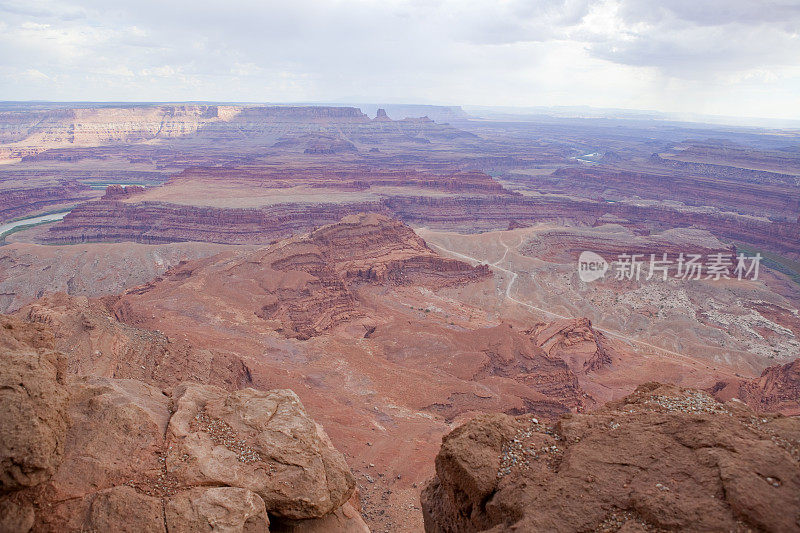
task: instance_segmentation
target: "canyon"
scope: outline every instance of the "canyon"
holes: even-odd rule
[[[0,103],[0,224],[68,210],[61,220],[13,229],[0,245],[0,400],[13,428],[0,438],[2,531],[114,530],[133,513],[137,531],[200,530],[213,522],[235,531],[378,531],[577,530],[624,531],[684,529],[790,530],[797,527],[800,391],[800,161],[797,132],[640,121],[469,115],[458,107],[420,106]],[[717,256],[731,264],[726,276],[685,279],[674,267],[648,278],[646,261],[663,254]],[[614,269],[588,283],[577,274],[578,257],[591,250],[609,262],[626,253],[645,260],[642,279],[626,279]],[[732,270],[739,254],[761,258],[759,275],[738,279]]]
[[[567,224],[594,226],[609,220],[643,231],[681,227],[692,227],[708,230],[726,239],[749,244],[797,258],[800,254],[797,237],[800,233],[800,221],[779,222],[725,212],[718,213],[663,206],[647,206],[621,203],[603,204],[557,196],[527,197],[519,195],[501,195],[488,194],[480,196],[450,195],[422,196],[401,195],[378,198],[371,202],[339,201],[320,203],[289,202],[245,209],[192,206],[163,202],[152,202],[141,198],[135,204],[108,200],[82,204],[40,240],[46,243],[114,242],[122,240],[150,243],[193,241],[244,244],[264,244],[298,231],[306,231],[319,225],[330,223],[345,215],[368,211],[392,215],[410,224],[465,231],[502,229],[514,224],[560,221]],[[314,190],[314,196],[325,194],[323,190]]]

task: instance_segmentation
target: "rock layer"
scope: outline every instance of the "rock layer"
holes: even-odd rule
[[[179,205],[160,202],[144,202],[136,204],[129,204],[116,200],[105,200],[81,204],[66,216],[62,222],[51,227],[45,239],[48,243],[60,243],[132,241],[149,244],[154,244],[187,241],[197,241],[232,244],[251,244],[266,245],[299,232],[305,232],[319,226],[335,222],[347,215],[365,211],[384,212],[380,204],[372,202],[315,204],[302,203],[292,204],[282,204],[256,209],[233,209]]]
[[[11,220],[35,212],[40,212],[49,208],[58,207],[79,203],[91,198],[92,194],[90,188],[73,180],[61,180],[61,183],[50,186],[39,186],[34,188],[26,187],[0,187],[0,222]]]
[[[701,208],[692,208],[619,202],[609,203],[555,196],[529,197],[510,194],[487,194],[478,196],[390,196],[377,201],[329,203],[285,203],[250,209],[204,207],[145,201],[133,204],[116,201],[99,201],[83,203],[47,232],[43,240],[50,243],[66,243],[127,240],[149,243],[160,243],[192,240],[236,244],[265,244],[295,233],[333,222],[349,214],[372,212],[393,216],[409,224],[464,231],[506,229],[511,224],[521,225],[546,222],[574,225],[600,225],[612,221],[644,233],[679,227],[693,227],[709,231],[719,237],[743,242],[780,252],[800,256],[800,224],[796,219],[776,221]]]
[[[653,172],[639,172],[602,168],[563,168],[536,181],[535,186],[542,192],[568,194],[580,189],[582,197],[609,200],[624,200],[632,197],[676,201],[691,205],[705,206],[709,205],[725,209],[736,206],[739,212],[759,216],[767,215],[778,218],[795,217],[800,210],[800,191],[795,184],[782,184],[759,182],[754,183],[678,173],[671,175]]]
[[[149,284],[129,292],[114,307],[116,314],[134,324],[138,318],[128,314],[127,309],[134,307],[140,309],[152,298],[154,304],[168,293],[173,298],[185,298],[189,292],[195,293],[197,284],[201,285],[206,296],[222,302],[230,302],[231,308],[247,306],[252,314],[273,325],[287,336],[308,339],[347,321],[365,316],[352,291],[354,283],[373,283],[414,284],[437,287],[484,279],[489,276],[489,268],[471,266],[460,261],[444,258],[434,253],[407,225],[376,214],[346,216],[338,223],[323,227],[306,235],[281,241],[272,246],[238,256],[228,253],[204,260],[180,265]]]

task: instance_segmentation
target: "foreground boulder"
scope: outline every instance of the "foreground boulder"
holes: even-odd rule
[[[445,436],[436,463],[436,476],[421,493],[426,532],[472,531],[614,531],[675,530],[698,531],[795,531],[800,527],[800,420],[779,415],[758,415],[741,402],[719,403],[703,392],[652,383],[640,386],[634,393],[591,414],[567,414],[552,428],[529,416],[515,417],[499,414],[479,416]]]
[[[307,415],[298,397],[291,390],[262,391],[247,389],[229,392],[217,387],[185,383],[168,392],[136,380],[93,377],[64,378],[64,357],[52,350],[52,337],[43,326],[4,318],[0,328],[0,404],[3,430],[0,436],[0,532],[37,531],[83,531],[180,532],[201,531],[268,532],[272,520],[279,531],[365,531],[364,521],[348,502],[356,485],[343,456],[333,447],[324,431]]]
[[[0,493],[33,486],[51,477],[62,458],[67,426],[66,410],[68,397],[64,384],[65,359],[53,350],[53,338],[44,328],[26,325],[19,321],[8,318],[0,318],[0,353],[4,354],[0,370],[0,411],[2,418],[0,437]]]
[[[174,396],[175,412],[170,420],[167,432],[168,451],[166,456],[167,474],[193,485],[237,485],[255,492],[263,499],[271,513],[285,518],[300,519],[320,517],[342,506],[353,493],[354,480],[341,453],[334,449],[324,432],[306,413],[298,397],[290,390],[259,391],[244,389],[230,393],[216,387],[192,384],[179,387]]]

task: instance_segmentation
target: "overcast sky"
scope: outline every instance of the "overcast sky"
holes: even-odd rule
[[[167,101],[192,100],[274,102],[320,101],[528,106],[578,105],[745,116],[800,119],[800,0],[433,0],[292,0],[283,2],[229,0],[215,4],[194,0],[130,0],[118,5],[106,0],[0,0],[0,100],[102,100]]]

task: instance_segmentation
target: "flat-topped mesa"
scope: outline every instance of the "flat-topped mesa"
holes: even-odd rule
[[[197,133],[203,126],[223,119],[231,113],[221,105],[138,105],[46,110],[31,112],[28,117],[31,122],[24,127],[20,124],[17,132],[8,140],[22,146],[35,145],[38,151],[56,146],[95,146],[118,143],[139,142],[154,138],[169,138],[180,137]],[[14,120],[14,113],[0,113],[0,123]]]
[[[232,244],[268,244],[280,239],[340,220],[345,215],[366,212],[391,214],[384,203],[374,195],[365,195],[363,200],[350,199],[345,201],[273,203],[259,207],[245,208],[192,205],[150,200],[148,191],[129,186],[124,190],[117,186],[110,186],[102,200],[79,205],[61,222],[52,226],[41,237],[42,241],[53,244],[130,241],[151,244],[187,241],[199,241]],[[392,190],[462,192],[478,194],[510,194],[490,176],[481,172],[459,172],[442,174],[413,170],[350,169],[333,171],[325,168],[296,169],[281,169],[244,166],[226,169],[203,167],[189,169],[171,178],[167,187],[197,186],[202,182],[214,187],[221,181],[228,186],[235,183],[243,187],[274,188],[307,187],[340,191],[364,190],[387,187]]]
[[[289,337],[308,339],[345,322],[362,319],[367,315],[351,289],[354,282],[413,284],[434,288],[483,280],[492,275],[486,266],[478,267],[436,255],[408,226],[379,214],[369,213],[343,217],[341,221],[318,229],[308,234],[283,240],[265,248],[237,255],[225,253],[206,259],[188,262],[168,271],[160,278],[123,296],[114,309],[126,314],[126,321],[136,324],[138,319],[129,309],[157,309],[166,296],[196,300],[193,295],[199,290],[213,299],[215,305],[243,309],[264,320],[266,325]]]
[[[108,186],[107,186],[105,194],[102,198],[106,200],[119,200],[129,198],[135,195],[140,194],[146,191],[145,187],[137,185],[128,185],[126,186],[118,184],[113,184]]]
[[[487,266],[474,267],[464,262],[442,257],[432,251],[413,230],[401,222],[378,214],[370,213],[346,216],[339,223],[323,227],[309,234],[308,239],[323,248],[326,257],[332,262],[337,273],[344,278],[407,283],[411,281],[418,283],[437,279],[439,285],[454,282],[459,283],[472,279],[482,279],[490,274]]]
[[[795,176],[800,170],[800,159],[796,150],[771,150],[759,149],[720,140],[713,140],[709,139],[704,141],[690,140],[675,147],[675,153],[665,153],[666,158],[673,157],[678,160],[723,162],[727,165],[735,165],[749,169],[762,169],[777,170],[777,172],[790,172]]]
[[[607,203],[549,195],[531,197],[508,192],[482,173],[453,175],[451,180],[414,174],[409,182],[408,176],[389,174],[365,181],[351,180],[347,188],[381,185],[403,188],[403,179],[409,188],[433,188],[471,193],[458,195],[451,194],[423,195],[395,191],[379,199],[354,202],[305,203],[289,202],[248,209],[182,205],[158,201],[119,202],[106,200],[81,204],[59,223],[52,225],[41,239],[48,243],[64,243],[129,240],[146,243],[179,242],[189,240],[233,244],[264,244],[341,219],[345,215],[361,212],[376,212],[393,216],[407,223],[423,225],[434,228],[470,231],[506,229],[512,222],[525,225],[540,222],[553,222],[592,226],[614,220],[635,232],[662,231],[667,228],[695,228],[705,230],[727,240],[749,244],[800,258],[800,222],[777,222],[754,217],[714,211],[658,205],[638,205],[621,202]],[[277,186],[295,186],[288,180]],[[336,182],[336,174],[324,179]]]
[[[128,203],[117,200],[104,200],[80,204],[58,224],[53,225],[41,239],[47,243],[60,244],[87,242],[108,242],[131,241],[150,244],[190,241],[197,241],[230,244],[249,244],[266,245],[300,232],[308,231],[325,224],[334,223],[348,214],[367,211],[385,211],[381,203],[376,201],[348,203],[298,203],[276,204],[259,208],[225,208],[174,204],[163,202],[146,202]]]
[[[582,197],[617,201],[635,198],[678,201],[688,205],[703,206],[713,206],[725,210],[733,210],[746,214],[784,219],[796,216],[800,208],[800,193],[795,183],[746,182],[728,178],[686,175],[683,171],[666,176],[662,173],[634,172],[602,167],[561,168],[550,175],[531,177],[531,183],[538,191],[565,194],[580,189]]]
[[[661,231],[667,228],[683,228],[692,227],[706,230],[721,238],[750,244],[786,254],[794,258],[800,257],[800,221],[776,222],[752,216],[744,216],[707,209],[619,202],[603,202],[552,195],[533,197],[516,194],[503,196],[487,195],[421,197],[417,196],[394,196],[386,198],[383,203],[394,215],[407,223],[460,231],[505,230],[513,221],[524,224],[542,222],[568,223],[572,225],[594,225],[609,215],[634,230]]]
[[[728,166],[722,162],[718,164],[690,162],[664,158],[659,153],[653,153],[647,162],[651,164],[666,167],[686,173],[734,181],[758,184],[766,183],[793,186],[797,185],[797,176],[773,171],[756,170],[734,166]]]
[[[580,227],[550,229],[538,232],[525,244],[523,254],[555,262],[576,262],[582,252],[588,250],[596,253],[610,261],[622,254],[636,254],[647,260],[653,255],[655,259],[662,259],[664,253],[673,261],[681,254],[698,254],[708,257],[712,255],[721,254],[735,264],[736,249],[733,245],[721,242],[708,231],[694,228],[677,228],[647,235],[638,235],[636,231],[623,225],[626,221],[613,219],[604,215],[601,224],[592,228]],[[678,266],[674,264],[669,267],[674,270]]]
[[[9,157],[34,157],[45,150],[62,147],[93,147],[126,143],[140,143],[154,139],[171,139],[191,136],[222,139],[237,139],[248,134],[262,134],[277,124],[306,126],[310,123],[351,124],[370,123],[370,119],[357,108],[326,106],[234,106],[179,104],[152,104],[50,109],[38,110],[23,114],[16,112],[0,112],[0,143],[4,144]]]
[[[236,122],[256,121],[266,119],[273,121],[293,121],[313,119],[322,120],[342,120],[350,122],[369,122],[369,117],[356,107],[322,106],[254,106],[244,108],[235,118]]]
[[[795,531],[800,513],[800,450],[797,439],[800,434],[800,420],[779,415],[759,415],[740,402],[719,403],[705,392],[646,382],[628,396],[589,414],[566,413],[553,427],[530,415],[514,417],[503,414],[483,414],[447,434],[435,462],[436,475],[420,495],[426,532],[469,531],[735,531],[743,529],[765,531]]]
[[[390,169],[368,166],[356,166],[348,168],[332,168],[328,166],[316,166],[296,168],[278,168],[270,166],[243,165],[224,168],[199,166],[189,168],[171,177],[166,185],[167,187],[199,182],[210,182],[240,183],[244,186],[254,186],[276,188],[300,187],[327,188],[349,190],[365,190],[375,187],[385,187],[433,190],[453,192],[470,192],[476,194],[513,194],[489,175],[480,171],[464,171],[438,172],[415,169]]]

